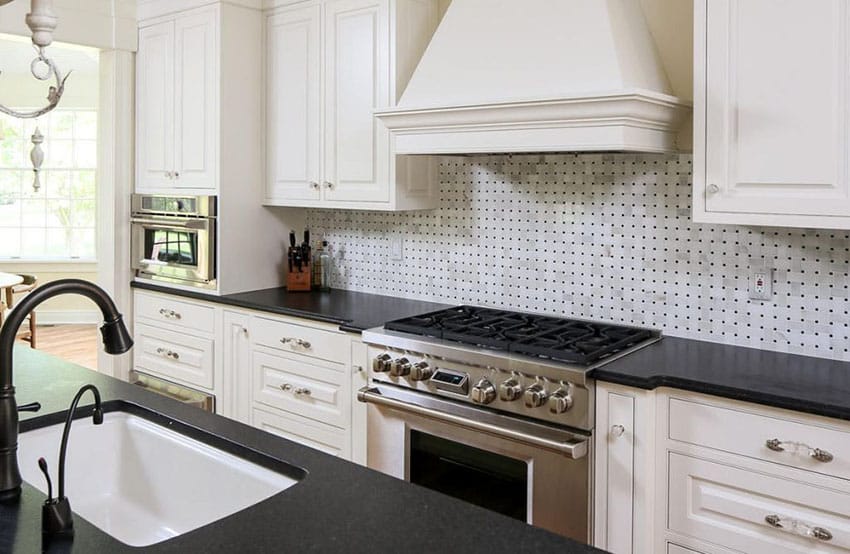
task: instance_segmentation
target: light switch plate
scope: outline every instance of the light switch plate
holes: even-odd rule
[[[403,261],[404,257],[403,246],[403,238],[399,237],[392,237],[390,240],[390,259],[393,261]]]
[[[772,300],[773,292],[773,269],[764,267],[751,267],[749,279],[749,297],[753,300],[768,301]]]

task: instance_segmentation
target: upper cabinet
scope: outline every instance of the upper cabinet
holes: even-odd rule
[[[218,102],[218,61],[217,48],[218,12],[214,7],[182,13],[153,22],[146,27],[144,21],[139,32],[139,49],[137,71],[137,190],[145,192],[161,192],[186,189],[214,193],[218,186],[217,118]]]
[[[374,110],[395,104],[438,23],[438,0],[328,0],[303,3],[269,13],[266,22],[267,77],[266,82],[266,164],[268,205],[383,210],[429,209],[435,207],[435,172],[432,158],[395,156],[392,149],[388,130],[373,116]]]
[[[695,4],[694,221],[701,222],[844,229],[850,228],[850,150],[848,146],[848,85],[850,77],[848,22],[850,9],[844,0],[811,1],[807,0],[700,0]]]

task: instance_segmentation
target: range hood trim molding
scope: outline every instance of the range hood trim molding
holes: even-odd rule
[[[399,108],[376,110],[375,115],[390,131],[397,154],[465,154],[598,151],[628,151],[663,153],[676,152],[676,136],[686,115],[691,112],[691,104],[673,96],[643,89],[598,93],[559,99],[531,100],[447,107]]]

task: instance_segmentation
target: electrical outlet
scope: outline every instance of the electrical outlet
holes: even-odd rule
[[[773,268],[759,267],[750,269],[749,288],[749,297],[753,300],[768,301],[772,300],[773,290]]]
[[[390,240],[390,259],[393,261],[403,261],[404,257],[403,246],[403,239],[400,237],[392,237]]]

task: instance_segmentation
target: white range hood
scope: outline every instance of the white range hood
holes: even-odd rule
[[[396,107],[374,112],[390,131],[398,154],[451,154],[601,151],[675,152],[675,137],[684,116],[690,111],[690,104],[670,94],[670,86],[658,56],[638,0],[453,0]]]

